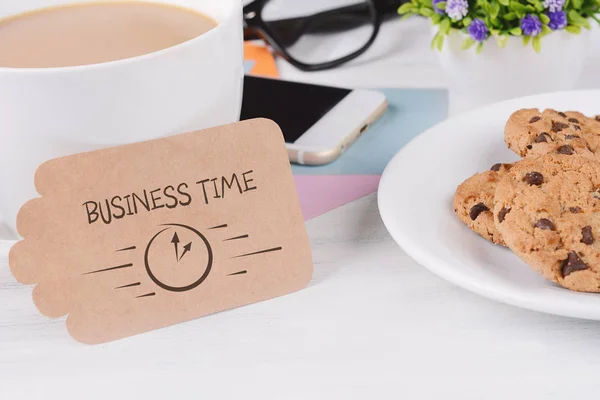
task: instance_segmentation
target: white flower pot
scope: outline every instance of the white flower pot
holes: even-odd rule
[[[509,37],[505,47],[500,49],[493,36],[486,41],[481,52],[477,54],[474,47],[462,51],[461,46],[467,36],[462,32],[454,30],[446,37],[442,51],[438,52],[441,65],[446,76],[452,98],[466,104],[462,108],[469,108],[501,100],[532,94],[573,89],[581,74],[584,63],[589,35],[589,31],[584,29],[579,36],[562,31],[554,32],[542,38],[542,48],[540,53],[536,53],[530,45],[524,46],[521,37]]]

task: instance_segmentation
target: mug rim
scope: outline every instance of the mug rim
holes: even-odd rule
[[[241,0],[239,7],[235,6],[238,2],[234,0],[231,12],[226,15],[219,23],[214,16],[208,16],[216,22],[216,26],[208,31],[196,37],[173,46],[149,53],[141,55],[117,60],[98,63],[82,65],[58,67],[49,67],[45,68],[41,67],[31,68],[0,67],[0,75],[9,74],[21,74],[25,75],[42,74],[50,74],[76,72],[87,70],[95,70],[105,68],[117,67],[122,65],[140,62],[172,52],[190,47],[198,41],[207,39],[217,34],[225,28],[221,25],[227,24],[238,7],[240,10],[240,19],[241,17]],[[200,11],[190,7],[181,7],[189,10],[198,12]],[[143,1],[159,4],[164,4],[157,1],[147,0]]]

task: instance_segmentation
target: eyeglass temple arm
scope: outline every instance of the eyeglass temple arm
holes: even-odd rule
[[[289,31],[291,26],[297,26],[294,36],[296,36],[295,40],[289,37],[288,42],[295,42],[304,32],[298,29],[301,25],[306,25],[305,21],[317,22],[323,19],[331,19],[337,15],[341,16],[337,20],[346,19],[347,23],[337,24],[329,26],[322,25],[315,29],[311,29],[311,32],[316,33],[337,32],[353,28],[364,23],[364,20],[359,23],[359,19],[352,21],[347,17],[359,16],[366,11],[367,4],[363,3],[339,8],[307,16],[270,21],[269,23],[275,30],[280,32]],[[410,0],[376,0],[374,3],[377,14],[384,20],[391,19],[398,16],[397,9]],[[261,39],[260,34],[250,27],[245,32],[245,40],[252,40]],[[252,9],[244,10],[249,12],[254,11],[254,6]]]

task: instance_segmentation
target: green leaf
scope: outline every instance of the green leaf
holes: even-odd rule
[[[532,45],[537,54],[541,52],[541,37],[539,36],[537,36],[532,39]]]
[[[583,7],[584,0],[571,0],[572,4],[572,7],[575,9],[581,9],[582,5]]]
[[[479,7],[477,7],[477,11],[471,14],[473,15],[477,15],[477,12],[480,17],[486,16],[489,16],[490,12],[491,5],[490,4],[487,0],[475,0]]]
[[[511,12],[507,12],[509,13],[504,14],[503,18],[505,19],[503,20],[509,21],[516,20],[518,18],[516,14],[517,13]]]
[[[503,29],[504,25],[504,22],[498,19],[495,19],[491,21],[491,27],[495,28],[499,30]]]
[[[565,30],[570,33],[575,34],[580,34],[581,30],[579,26],[570,25],[566,27],[565,26]]]
[[[411,3],[406,3],[404,4],[398,8],[398,14],[405,14],[411,12],[415,9],[415,6]]]
[[[483,42],[478,42],[476,48],[476,53],[479,54],[480,54],[483,48]]]
[[[442,18],[442,16],[440,14],[434,13],[432,17],[431,18],[432,23],[437,25],[438,24],[439,24]]]
[[[535,11],[534,7],[530,5],[524,5],[513,0],[510,4],[509,8],[513,11],[519,12],[522,13],[530,13]]]
[[[463,42],[461,46],[461,49],[466,50],[472,47],[476,43],[472,38],[468,37]]]
[[[589,30],[591,29],[591,26],[588,20],[586,19],[581,23],[581,27],[582,26]]]
[[[531,37],[529,36],[523,36],[523,42],[524,46],[527,46],[529,43],[531,39]]]
[[[500,4],[504,6],[509,6],[510,0],[499,0]]]
[[[436,34],[433,38],[430,45],[431,50],[434,50],[436,46],[439,35],[440,34]]]
[[[465,17],[464,19],[463,17],[462,23],[463,21],[463,26],[466,27],[467,27],[471,24],[472,20],[470,17]]]
[[[435,12],[431,9],[424,7],[422,7],[419,9],[419,13],[424,16],[427,17],[431,17],[434,13]]]
[[[550,18],[546,15],[544,14],[540,14],[539,17],[542,23],[544,24],[548,24],[550,22]]]
[[[440,52],[441,51],[444,41],[444,36],[438,32],[434,37],[431,43],[431,49],[433,50],[437,48]]]
[[[501,48],[505,48],[506,45],[509,39],[509,37],[505,35],[501,35],[495,37],[497,45]]]
[[[512,35],[516,36],[520,36],[522,35],[522,31],[520,27],[516,27],[511,29],[510,28],[509,33]]]
[[[544,7],[541,1],[539,0],[527,0],[527,2],[531,4],[538,12],[544,11]]]
[[[438,38],[437,47],[438,51],[441,51],[443,47],[445,37],[440,35]]]
[[[440,24],[439,32],[443,34],[448,34],[450,30],[450,20],[447,18],[446,18],[442,20]]]
[[[569,11],[568,16],[568,21],[574,25],[578,25],[579,26],[584,25],[587,20],[580,15],[577,11],[573,9]]]
[[[491,18],[492,19],[496,19],[498,15],[500,10],[500,6],[499,3],[494,3],[496,2],[492,3],[489,9],[489,14]]]
[[[446,6],[446,2],[440,2],[436,4],[436,7],[441,10],[445,10]]]
[[[547,25],[543,25],[542,27],[542,31],[539,36],[542,37],[543,37],[551,33],[552,33],[552,31]]]

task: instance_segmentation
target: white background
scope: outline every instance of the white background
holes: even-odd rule
[[[315,259],[314,279],[307,289],[289,296],[233,310],[98,347],[76,344],[67,334],[62,320],[52,321],[38,315],[31,301],[31,288],[18,285],[10,275],[4,256],[0,256],[0,399],[66,398],[199,399],[513,399],[597,398],[600,386],[600,322],[569,319],[521,310],[487,300],[446,283],[415,263],[391,240],[380,220],[374,194],[306,223]],[[336,70],[305,75],[282,64],[283,78],[359,87],[444,87],[444,82],[434,55],[428,51],[428,27],[420,20],[386,24],[375,47],[363,58]],[[581,84],[600,87],[600,80],[590,72]]]

